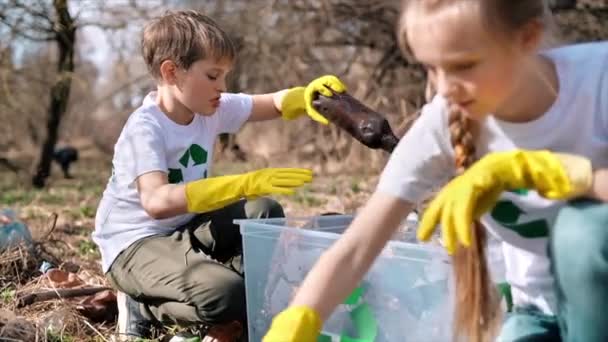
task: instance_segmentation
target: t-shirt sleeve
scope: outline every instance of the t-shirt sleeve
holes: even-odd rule
[[[125,136],[125,140],[121,146],[122,163],[125,167],[124,181],[130,185],[141,175],[154,171],[160,171],[167,172],[167,163],[165,153],[164,137],[160,125],[152,120],[139,120],[129,125],[127,134]]]
[[[603,72],[601,77],[600,84],[597,90],[599,92],[598,96],[599,100],[599,111],[600,117],[602,121],[604,130],[604,134],[603,139],[606,140],[608,139],[608,72]],[[607,46],[604,50],[605,51],[604,56],[603,67],[599,70],[608,70],[608,41],[604,44]]]
[[[453,150],[449,144],[449,134],[447,126],[447,116],[443,99],[437,96],[432,102],[424,106],[421,115],[397,145],[382,173],[377,187],[377,191],[397,197],[412,203],[419,203],[429,196],[433,190],[440,186],[452,177],[455,171],[453,164]]]
[[[220,104],[216,113],[219,122],[218,133],[235,133],[240,129],[250,116],[253,105],[253,99],[251,95],[239,93],[240,94],[227,93],[223,93],[220,100]]]

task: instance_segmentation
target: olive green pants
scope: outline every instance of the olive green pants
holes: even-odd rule
[[[127,294],[142,304],[142,313],[150,318],[165,323],[184,325],[195,324],[213,325],[235,321],[246,322],[246,310],[241,236],[238,225],[233,224],[233,219],[277,217],[284,217],[283,208],[275,201],[265,198],[252,201],[242,201],[213,212],[198,215],[185,225],[177,229],[169,235],[156,235],[138,241],[122,252],[113,263],[107,275],[113,286]]]

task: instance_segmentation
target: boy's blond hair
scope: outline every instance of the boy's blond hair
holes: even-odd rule
[[[236,49],[228,34],[211,18],[199,12],[191,10],[183,11],[170,11],[159,17],[155,18],[146,25],[143,31],[141,42],[142,55],[151,74],[157,79],[161,79],[160,66],[164,61],[171,60],[180,68],[187,69],[196,61],[210,57],[217,59],[227,58],[234,61],[236,54]]]

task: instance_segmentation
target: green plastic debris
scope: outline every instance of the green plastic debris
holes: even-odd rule
[[[363,287],[359,286],[350,294],[343,304],[355,306],[349,314],[352,322],[357,332],[357,337],[348,336],[343,332],[341,333],[339,342],[371,342],[375,341],[378,331],[378,324],[369,305],[361,300],[364,292]],[[331,342],[333,341],[332,337],[321,333],[316,342]]]
[[[505,298],[506,303],[507,307],[507,312],[512,312],[513,306],[513,302],[511,290],[511,285],[506,282],[502,282],[504,283],[500,283],[497,285],[501,298]]]

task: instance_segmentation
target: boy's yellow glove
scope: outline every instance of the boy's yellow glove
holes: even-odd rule
[[[533,189],[543,196],[550,199],[567,199],[585,194],[592,185],[592,169],[590,161],[583,157],[546,151],[533,151],[515,150],[515,151],[491,153],[480,160],[469,169],[446,185],[429,205],[424,214],[417,233],[419,240],[429,240],[437,224],[441,222],[443,242],[449,254],[455,253],[457,241],[465,247],[470,246],[472,222],[478,219],[495,205],[501,193],[506,190]]]
[[[315,110],[312,104],[316,92],[324,96],[331,97],[333,94],[331,90],[338,93],[346,92],[346,87],[336,76],[330,75],[326,75],[318,78],[309,83],[306,87],[300,87],[290,88],[284,96],[281,102],[281,107],[282,117],[287,120],[292,120],[306,113],[314,120],[326,126],[329,122],[325,117]]]
[[[282,312],[274,318],[271,327],[263,339],[263,342],[316,342],[319,335],[322,324],[320,317],[315,311],[310,308],[302,306],[290,307]]]
[[[272,194],[293,194],[295,189],[312,180],[312,171],[307,169],[293,168],[267,168],[240,175],[233,175],[209,178],[190,182],[186,184],[186,195],[188,212],[195,213],[206,212],[221,208],[238,201],[243,198],[255,198],[261,196]]]

